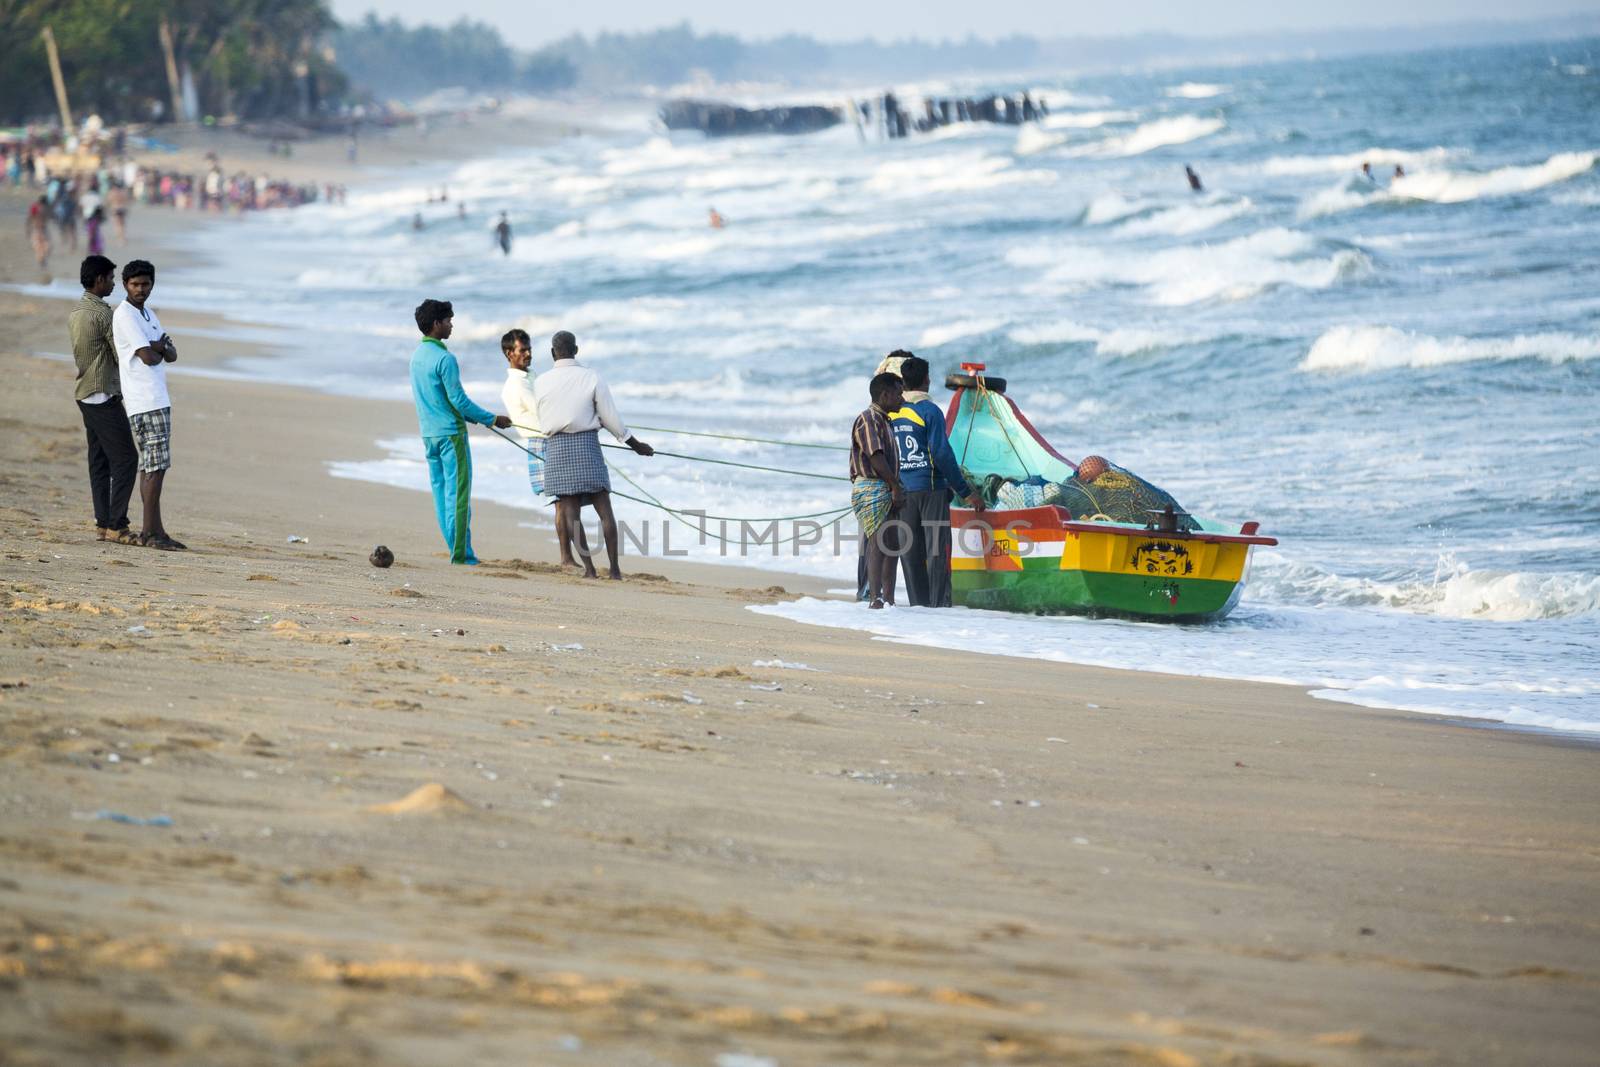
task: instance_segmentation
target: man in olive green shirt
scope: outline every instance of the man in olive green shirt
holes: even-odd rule
[[[135,484],[138,456],[122,401],[119,368],[112,333],[113,310],[105,299],[115,289],[115,264],[103,255],[92,255],[83,260],[79,277],[85,291],[69,317],[69,332],[77,371],[75,397],[87,435],[87,454],[97,538],[124,544],[140,543],[129,527],[128,504]]]

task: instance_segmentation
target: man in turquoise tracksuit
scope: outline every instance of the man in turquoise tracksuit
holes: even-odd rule
[[[466,422],[505,429],[511,425],[509,416],[497,416],[473,402],[462,389],[458,362],[443,343],[452,333],[453,309],[450,302],[428,299],[417,307],[414,318],[424,338],[410,357],[410,378],[425,449],[438,522],[454,564],[477,565],[470,538],[471,461]]]

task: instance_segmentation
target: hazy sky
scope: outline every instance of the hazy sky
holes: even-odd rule
[[[1149,31],[1168,31],[1197,36],[1260,31],[1402,25],[1470,19],[1526,19],[1565,14],[1600,12],[1600,0],[1521,0],[1513,5],[1487,0],[1342,0],[1333,4],[1269,0],[1121,0],[1117,3],[1064,3],[1059,0],[1012,0],[991,5],[964,0],[910,0],[873,4],[850,0],[801,0],[785,3],[762,0],[686,0],[672,5],[644,0],[590,0],[586,3],[532,4],[525,0],[460,0],[445,6],[434,0],[332,0],[337,16],[354,20],[370,10],[411,21],[448,22],[462,14],[495,24],[518,46],[531,46],[573,33],[654,28],[687,19],[702,31],[726,31],[749,37],[765,37],[795,30],[825,40],[962,37],[970,33],[993,38],[1017,31],[1041,36],[1128,34]]]

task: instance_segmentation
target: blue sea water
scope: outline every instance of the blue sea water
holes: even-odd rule
[[[458,163],[356,192],[348,203],[250,220],[202,238],[213,261],[237,263],[248,248],[248,270],[164,273],[164,300],[229,307],[297,330],[304,342],[235,369],[336,391],[404,397],[411,309],[424,295],[452,299],[466,378],[478,400],[498,406],[501,331],[572,329],[633,423],[841,443],[877,358],[898,346],[917,350],[941,372],[976,358],[1011,381],[1010,395],[1064,455],[1102,454],[1164,486],[1199,515],[1261,522],[1282,544],[1257,553],[1248,593],[1232,620],[1206,628],[862,608],[813,600],[766,609],[805,622],[869,629],[891,639],[1123,667],[1300,682],[1336,700],[1600,732],[1600,168],[1600,40],[1358,58],[899,87],[901,98],[1029,89],[1052,103],[1050,119],[1025,129],[969,125],[889,143],[848,126],[812,136],[709,140],[653,130],[645,107],[583,137]],[[627,455],[616,466],[668,503],[732,514],[791,515],[845,504],[842,484]],[[839,454],[639,434],[673,449],[843,474]],[[490,438],[477,445],[480,495],[531,507],[520,454]],[[397,438],[387,462],[334,464],[338,474],[424,486],[417,441]],[[746,563],[850,578],[854,548],[838,559],[822,546],[796,556],[760,552]],[[518,232],[510,258],[491,248],[490,227],[504,209]],[[1186,188],[1184,164],[1203,176],[1203,194]],[[421,203],[442,182],[451,204]],[[706,226],[712,205],[729,221],[722,231]]]

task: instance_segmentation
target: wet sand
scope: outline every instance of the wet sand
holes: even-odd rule
[[[477,504],[474,536],[485,567],[450,568],[424,495],[329,477],[328,460],[375,457],[374,439],[415,431],[410,407],[176,373],[167,524],[193,551],[170,555],[94,541],[70,364],[32,354],[65,351],[65,303],[0,292],[9,330],[0,354],[0,1014],[0,1064],[712,1064],[729,1052],[796,1064],[1589,1064],[1600,1032],[1600,778],[1592,745],[1315,701],[1296,689],[923,651],[751,614],[743,606],[821,587],[768,573],[628,558],[621,586],[553,574],[554,545],[516,509]],[[187,366],[217,366],[244,346],[192,333],[219,323],[164,310]],[[33,281],[14,197],[0,220],[0,281]],[[163,234],[145,231],[136,250],[159,263]],[[365,560],[379,541],[399,560],[385,572]],[[96,817],[101,811],[172,823],[140,826]],[[148,214],[155,230],[193,221]]]

